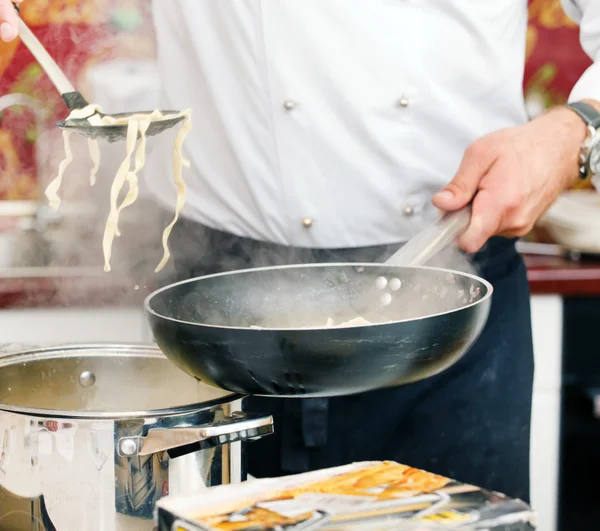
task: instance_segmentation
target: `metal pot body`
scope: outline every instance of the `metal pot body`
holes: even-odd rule
[[[79,346],[23,351],[0,356],[0,531],[89,531],[154,530],[153,512],[155,501],[167,494],[188,494],[211,486],[242,481],[246,478],[244,455],[246,441],[272,433],[272,419],[268,417],[249,417],[241,413],[244,398],[239,395],[219,392],[194,380],[171,365],[156,348],[106,345]]]

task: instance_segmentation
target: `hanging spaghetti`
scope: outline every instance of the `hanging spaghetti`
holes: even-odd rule
[[[176,192],[175,212],[173,219],[164,230],[162,238],[163,256],[155,271],[160,272],[168,262],[170,255],[168,240],[185,204],[186,196],[186,187],[183,177],[183,168],[189,168],[190,164],[183,156],[183,146],[185,139],[191,128],[191,112],[187,110],[179,113],[165,114],[158,110],[149,113],[142,113],[121,117],[100,115],[101,109],[98,105],[92,104],[80,109],[74,109],[66,120],[85,119],[95,126],[127,125],[126,155],[116,174],[111,187],[110,198],[110,210],[105,226],[102,244],[104,256],[104,271],[111,271],[110,263],[114,238],[120,236],[118,223],[121,212],[136,201],[139,194],[138,175],[145,165],[146,151],[146,132],[152,122],[177,118],[183,118],[182,124],[175,138],[173,150],[173,176]],[[60,205],[59,191],[65,171],[73,159],[70,143],[70,131],[63,131],[65,157],[59,166],[57,177],[46,187],[46,193],[50,206],[56,210]],[[90,186],[94,186],[100,163],[100,152],[97,140],[88,138],[88,147],[93,166],[90,175]],[[129,190],[119,206],[118,198],[126,182]],[[139,135],[140,139],[135,156],[135,166],[131,170],[131,159]]]

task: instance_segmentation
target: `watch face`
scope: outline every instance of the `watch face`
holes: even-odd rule
[[[589,166],[590,170],[593,175],[600,175],[600,142],[596,142],[592,148],[590,152],[589,161]]]

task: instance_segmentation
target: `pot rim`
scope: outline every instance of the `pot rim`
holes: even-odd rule
[[[234,402],[243,399],[247,395],[231,392],[225,396],[203,402],[167,408],[147,410],[119,411],[98,411],[58,410],[11,405],[0,402],[0,412],[6,412],[40,418],[90,420],[111,420],[118,421],[133,418],[158,418],[180,416],[210,409],[217,406]],[[78,343],[73,344],[21,349],[4,353],[0,352],[0,371],[5,367],[30,361],[57,358],[57,354],[62,354],[62,357],[74,357],[84,352],[94,355],[102,352],[119,353],[127,353],[132,356],[168,359],[157,346],[121,343]]]

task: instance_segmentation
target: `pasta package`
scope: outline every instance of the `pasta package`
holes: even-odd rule
[[[158,501],[155,516],[159,531],[272,531],[289,530],[358,531],[369,530],[430,531],[448,529],[472,530],[531,531],[535,529],[535,514],[526,503],[396,462],[364,462],[293,476],[249,481],[241,484],[214,487],[192,496],[168,496]]]

